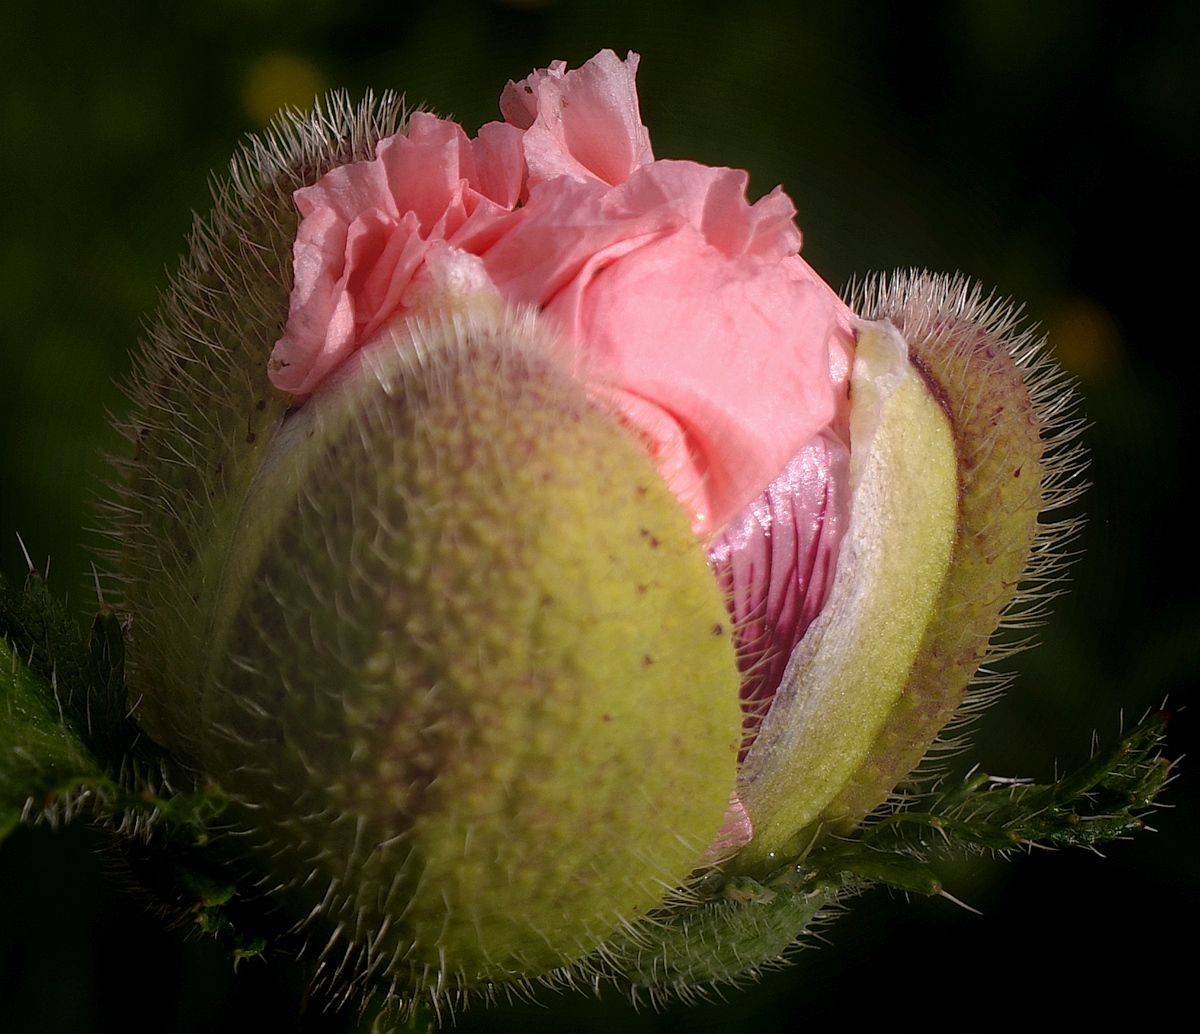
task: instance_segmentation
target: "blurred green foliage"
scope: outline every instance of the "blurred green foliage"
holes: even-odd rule
[[[662,0],[194,0],[0,2],[0,450],[0,568],[18,586],[26,569],[13,532],[21,532],[37,564],[51,556],[50,584],[89,622],[96,500],[107,476],[99,453],[122,448],[105,412],[121,413],[128,353],[183,243],[192,210],[208,209],[208,179],[275,103],[304,103],[317,87],[394,88],[473,129],[494,117],[501,85],[559,57],[577,65],[602,47],[641,52],[640,96],[657,155],[749,168],[756,194],[782,182],[796,201],[808,260],[836,287],[871,270],[913,265],[966,273],[1022,301],[1081,380],[1092,462],[1082,558],[1038,650],[1019,659],[1022,679],[982,723],[973,754],[991,771],[1048,779],[1053,759],[1079,764],[1093,727],[1112,740],[1120,708],[1129,720],[1167,696],[1183,704],[1200,670],[1200,599],[1187,484],[1192,480],[1188,391],[1199,366],[1186,306],[1194,278],[1187,230],[1200,148],[1200,7],[1186,0],[1124,4],[1092,0],[947,0],[909,5],[880,0],[677,2]],[[710,1004],[637,1015],[621,1003],[548,995],[549,1007],[508,1006],[464,1015],[459,1030],[780,1031],[853,1017],[864,1024],[894,1016],[893,994],[944,1015],[981,1013],[979,974],[1016,966],[1021,999],[1069,987],[1073,1019],[1113,1008],[1090,990],[1171,986],[1183,965],[1161,948],[1195,914],[1197,829],[1186,769],[1154,836],[1111,847],[1108,857],[1045,855],[1010,869],[985,860],[940,874],[948,891],[987,913],[980,919],[939,900],[915,906],[878,894],[829,930],[831,945],[756,986]],[[353,1018],[305,1007],[298,972],[283,961],[244,963],[236,977],[215,946],[168,931],[98,871],[122,865],[87,829],[18,831],[0,853],[0,1030],[90,1033],[144,1026],[166,1032],[347,1029]],[[1185,711],[1167,735],[1180,754],[1193,729]]]

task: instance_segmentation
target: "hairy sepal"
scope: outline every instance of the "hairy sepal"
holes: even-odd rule
[[[848,834],[938,747],[956,749],[944,732],[971,718],[1006,682],[982,667],[1028,645],[997,640],[998,631],[1029,628],[1040,620],[1066,565],[1064,546],[1078,530],[1078,519],[1046,520],[1044,515],[1071,504],[1085,487],[1080,474],[1085,464],[1076,440],[1083,423],[1072,415],[1076,397],[1060,370],[1045,357],[1045,341],[1019,326],[1019,310],[1010,303],[984,296],[979,286],[961,278],[912,272],[869,280],[853,299],[862,316],[890,322],[904,336],[912,359],[944,408],[952,432],[957,466],[957,510],[952,560],[905,686],[863,761],[841,793],[822,810],[819,827],[826,833]]]
[[[533,977],[577,960],[660,905],[687,881],[715,837],[735,778],[741,724],[732,636],[720,593],[683,511],[632,436],[588,397],[533,314],[518,315],[484,306],[445,320],[397,324],[284,420],[262,452],[229,540],[210,612],[199,615],[208,633],[199,682],[188,690],[198,729],[185,741],[189,759],[231,794],[228,818],[242,864],[268,874],[270,895],[297,919],[296,933],[333,982],[356,987],[373,974],[400,996],[419,997]]]
[[[127,387],[134,414],[122,429],[131,442],[131,456],[115,460],[118,473],[109,520],[117,576],[111,589],[122,601],[130,638],[130,703],[145,731],[186,758],[194,753],[200,718],[193,689],[201,680],[217,595],[222,591],[232,535],[244,517],[244,504],[264,454],[292,404],[291,397],[270,385],[266,365],[288,308],[292,245],[298,220],[292,192],[336,166],[372,156],[375,143],[404,125],[397,97],[367,98],[356,107],[336,93],[309,115],[291,115],[248,144],[232,163],[230,181],[214,188],[215,212],[194,224],[187,253],[163,297]]]

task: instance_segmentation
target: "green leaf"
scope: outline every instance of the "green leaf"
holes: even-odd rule
[[[118,618],[107,608],[98,612],[86,639],[63,604],[52,596],[40,575],[31,571],[23,591],[17,593],[0,578],[0,840],[19,822],[68,821],[86,804],[112,828],[129,830],[164,821],[184,830],[189,842],[204,842],[206,822],[224,807],[224,798],[216,788],[198,786],[186,774],[174,779],[162,778],[172,763],[149,741],[140,737],[137,727],[127,714],[123,636]],[[190,791],[163,797],[150,788],[171,785]]]
[[[837,864],[829,867],[843,874],[849,874],[874,883],[880,883],[905,892],[931,896],[942,893],[942,884],[930,866],[918,858],[901,854],[863,850],[860,844],[854,843],[857,850],[847,851]]]
[[[5,636],[31,672],[53,687],[55,705],[63,724],[85,745],[111,778],[117,778],[130,750],[138,738],[137,728],[128,717],[124,673],[124,645],[119,619],[106,607],[95,616],[89,636],[85,638],[64,604],[52,595],[40,574],[31,570],[23,591],[18,593],[0,579],[0,635]]]
[[[953,848],[1004,851],[1023,846],[1092,847],[1145,828],[1143,817],[1171,777],[1172,765],[1158,751],[1168,714],[1160,711],[1149,716],[1107,751],[1095,751],[1087,763],[1052,784],[1031,784],[972,772],[958,787],[917,799],[907,808],[896,812],[865,831],[860,841],[875,850],[912,848],[925,840],[929,829],[938,832],[945,851]]]
[[[53,822],[68,819],[86,794],[88,786],[104,780],[100,768],[59,707],[58,686],[32,671],[6,638],[0,637],[0,840],[20,822],[44,819]]]

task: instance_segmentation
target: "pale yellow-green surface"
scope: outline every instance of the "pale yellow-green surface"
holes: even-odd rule
[[[794,655],[770,711],[743,766],[738,789],[754,827],[754,839],[737,857],[739,869],[767,865],[797,847],[793,837],[815,820],[857,770],[902,690],[932,614],[950,559],[956,516],[956,464],[953,438],[946,415],[908,361],[906,344],[888,324],[875,324],[861,330],[851,388],[852,490],[850,525],[842,544],[831,597]]]
[[[735,780],[741,721],[732,635],[723,600],[684,512],[638,445],[541,347],[532,322],[467,316],[374,345],[359,372],[309,401],[317,413],[344,398],[350,416],[285,431],[284,456],[264,464],[260,498],[279,500],[275,479],[295,496],[291,507],[273,504],[270,541],[233,550],[240,565],[258,555],[229,619],[206,691],[203,762],[246,807],[234,812],[285,887],[279,897],[299,916],[324,903],[311,935],[337,959],[349,951],[356,971],[378,964],[403,987],[466,986],[541,973],[579,958],[654,908],[697,867],[719,828]]]

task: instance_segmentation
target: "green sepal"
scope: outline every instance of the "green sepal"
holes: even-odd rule
[[[762,965],[776,962],[795,946],[798,938],[844,896],[855,889],[848,880],[816,878],[794,867],[761,884],[741,876],[722,887],[717,898],[666,917],[619,942],[605,946],[606,959],[635,991],[673,992],[684,997],[704,986],[729,982],[754,974]]]

